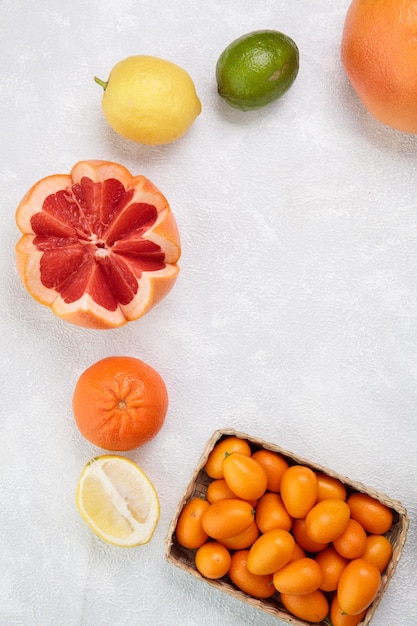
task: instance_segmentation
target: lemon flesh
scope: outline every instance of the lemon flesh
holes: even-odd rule
[[[122,547],[132,547],[147,543],[151,538],[159,520],[160,508],[158,496],[152,484],[140,468],[135,463],[124,457],[113,455],[104,455],[93,459],[85,466],[78,483],[76,494],[76,503],[80,514],[94,532],[102,539],[111,544]]]
[[[103,113],[110,126],[120,135],[132,141],[148,145],[169,144],[183,136],[201,112],[201,103],[197,95],[193,81],[186,71],[174,63],[155,57],[143,55],[136,55],[123,60],[116,64],[111,71],[107,83],[96,79],[105,89],[102,101]]]
[[[280,98],[292,85],[298,73],[299,65],[299,54],[298,47],[292,39],[281,32],[270,30],[261,30],[249,33],[240,37],[227,46],[218,59],[216,66],[216,77],[219,95],[233,107],[245,111],[258,109]]]

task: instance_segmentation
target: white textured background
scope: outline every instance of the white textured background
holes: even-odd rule
[[[0,0],[1,57],[0,78],[1,315],[0,436],[0,626],[213,626],[272,626],[278,622],[220,593],[165,562],[163,544],[172,515],[208,439],[216,428],[232,427],[277,444],[387,493],[407,506],[412,524],[402,559],[372,622],[376,626],[416,626],[417,592],[415,583],[417,490],[417,138],[384,127],[366,113],[351,90],[339,61],[341,33],[348,0],[299,0],[292,2],[237,0],[181,0],[55,1]],[[19,235],[14,222],[15,208],[28,188],[44,175],[68,172],[77,160],[100,157],[121,162],[134,173],[147,175],[169,199],[181,232],[183,248],[180,277],[172,293],[143,319],[115,331],[90,331],[67,325],[29,297],[16,275],[13,249]],[[128,551],[108,546],[95,537],[79,517],[74,502],[75,485],[86,461],[102,452],[82,439],[74,425],[70,401],[77,377],[91,362],[112,354],[129,354],[145,360],[164,376],[170,395],[170,408],[164,428],[153,442],[129,454],[151,477],[161,497],[161,520],[151,544]],[[154,148],[140,147],[119,138],[107,127],[101,112],[101,89],[92,81],[95,74],[105,79],[115,62],[135,53],[158,55],[175,62],[191,72],[204,109],[190,132],[174,145]],[[214,67],[220,53],[235,37],[258,28],[275,28],[291,36],[301,49],[298,80],[281,101],[256,113],[241,113],[228,107],[216,95]]]

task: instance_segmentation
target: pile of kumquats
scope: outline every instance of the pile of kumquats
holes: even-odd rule
[[[226,577],[239,589],[252,597],[265,599],[277,594],[283,607],[292,615],[312,623],[324,622],[337,626],[355,626],[361,621],[377,594],[381,583],[381,575],[389,563],[393,547],[385,535],[392,526],[394,515],[391,509],[369,495],[361,492],[348,493],[344,484],[338,479],[300,464],[290,464],[284,456],[272,450],[260,449],[253,451],[249,442],[241,437],[230,435],[218,441],[209,454],[204,470],[210,479],[204,497],[194,497],[185,504],[178,518],[175,533],[178,543],[184,548],[194,551],[195,567],[203,577],[214,580]]]

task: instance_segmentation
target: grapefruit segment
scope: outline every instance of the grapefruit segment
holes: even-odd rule
[[[18,208],[19,218],[18,225],[20,230],[25,233],[34,233],[31,224],[31,219],[33,214],[32,210],[26,208],[30,206],[37,207],[41,207],[45,199],[48,195],[52,195],[71,185],[72,181],[70,175],[52,175],[38,181],[24,196]]]
[[[51,307],[56,315],[75,324],[92,328],[115,328],[140,317],[161,300],[171,290],[179,271],[178,263],[181,253],[180,241],[176,222],[167,200],[153,184],[143,176],[133,176],[123,165],[105,161],[81,161],[74,166],[70,175],[55,175],[39,180],[25,196],[16,211],[16,222],[23,235],[16,246],[17,267],[25,287],[36,300]]]

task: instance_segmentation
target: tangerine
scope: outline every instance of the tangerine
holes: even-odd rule
[[[219,441],[210,452],[205,465],[205,470],[208,476],[213,479],[224,478],[223,469],[223,462],[226,456],[236,452],[249,456],[251,455],[251,449],[247,440],[236,436],[228,436]]]
[[[205,578],[212,579],[218,579],[223,577],[229,570],[231,562],[231,556],[229,550],[223,545],[217,542],[209,541],[199,547],[195,555],[195,565],[197,569]]]
[[[164,423],[168,405],[168,393],[164,382],[159,373],[150,366],[139,359],[123,356],[111,356],[98,361],[85,370],[78,379],[74,390],[72,403],[75,420],[80,433],[93,444],[107,450],[122,451],[132,450],[148,442],[157,435]]]
[[[247,567],[247,561],[249,550],[239,550],[234,552],[231,558],[231,563],[228,575],[233,583],[243,592],[256,598],[265,599],[271,597],[275,592],[275,588],[272,582],[272,574],[260,576],[250,572]]]
[[[123,166],[117,163],[96,160],[77,162],[68,175],[52,175],[40,180],[25,194],[16,211],[16,223],[22,235],[16,246],[17,269],[25,287],[35,300],[51,308],[58,317],[80,326],[98,329],[116,328],[142,316],[167,295],[175,283],[179,270],[177,265],[181,252],[179,235],[176,223],[167,200],[157,188],[144,176],[134,176]]]
[[[197,549],[207,541],[209,535],[203,530],[201,521],[204,512],[209,508],[210,504],[207,500],[196,497],[187,502],[183,508],[178,518],[175,531],[176,538],[180,545],[188,549]]]
[[[344,69],[354,89],[367,110],[382,123],[404,132],[417,134],[417,48],[415,41],[417,26],[417,6],[414,0],[386,0],[379,2],[372,0],[353,0],[350,5],[346,14],[341,43],[341,58]]]

